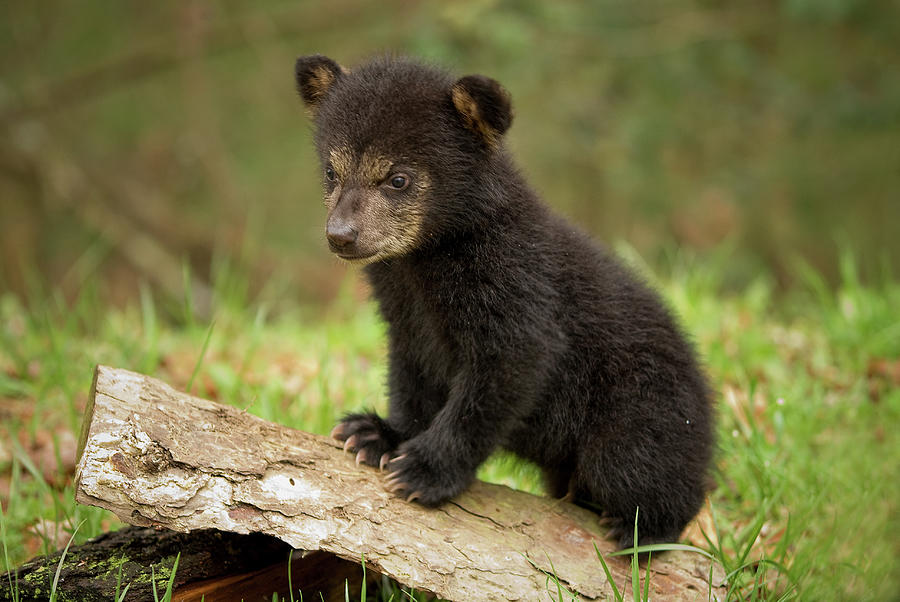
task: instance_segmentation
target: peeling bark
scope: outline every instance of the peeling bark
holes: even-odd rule
[[[478,481],[459,497],[433,510],[396,498],[384,490],[379,470],[359,465],[331,439],[275,425],[236,409],[178,392],[162,382],[141,374],[100,366],[96,371],[79,447],[80,457],[76,474],[76,500],[109,509],[125,522],[141,526],[162,526],[179,532],[210,528],[241,533],[260,532],[273,535],[297,549],[326,551],[357,563],[364,555],[367,566],[402,583],[451,600],[534,600],[547,595],[547,573],[554,572],[563,586],[583,600],[610,599],[612,590],[597,559],[594,544],[604,556],[616,550],[595,514],[568,503]],[[655,599],[695,599],[708,596],[710,567],[707,560],[696,554],[669,552],[652,559],[650,589]],[[631,583],[630,561],[619,557],[605,559],[620,590]],[[713,586],[713,597],[722,597],[720,588]]]

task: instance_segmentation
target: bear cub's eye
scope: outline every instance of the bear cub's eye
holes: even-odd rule
[[[330,182],[334,182],[336,178],[336,174],[334,169],[329,165],[330,166],[326,166],[325,173],[325,175],[326,179]]]
[[[409,177],[405,174],[395,174],[389,178],[388,183],[390,188],[399,191],[405,190],[408,186],[410,181]]]

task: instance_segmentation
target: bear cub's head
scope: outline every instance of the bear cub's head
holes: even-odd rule
[[[403,59],[380,58],[349,71],[321,54],[298,58],[295,68],[297,89],[314,119],[316,144],[322,164],[327,219],[326,235],[330,249],[344,260],[364,264],[408,254],[457,229],[466,228],[468,212],[477,211],[485,196],[478,191],[491,186],[492,165],[502,153],[502,137],[512,122],[510,96],[495,80],[475,74],[455,80],[444,72]]]

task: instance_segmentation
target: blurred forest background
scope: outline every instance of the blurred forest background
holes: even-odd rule
[[[799,257],[833,279],[839,253],[851,250],[867,278],[900,258],[900,2],[860,0],[783,0],[411,1],[407,0],[103,2],[45,0],[3,3],[0,9],[0,287],[25,295],[47,282],[72,295],[88,280],[98,281],[109,299],[128,300],[143,282],[179,299],[188,281],[201,301],[219,261],[242,269],[257,288],[278,276],[277,298],[317,303],[332,298],[347,268],[330,258],[324,243],[319,169],[309,137],[310,127],[294,89],[292,66],[297,55],[320,52],[350,66],[379,51],[411,54],[443,65],[459,74],[478,72],[497,78],[511,91],[517,116],[508,141],[525,173],[550,204],[607,241],[626,240],[652,263],[674,246],[705,251],[725,246],[731,255],[727,286],[738,287],[760,273],[772,273],[779,284],[789,285]]]
[[[311,126],[295,90],[293,68],[297,55],[322,52],[350,67],[379,52],[415,55],[456,72],[489,74],[510,89],[516,116],[507,140],[522,170],[550,205],[618,249],[662,291],[699,345],[719,398],[720,458],[708,518],[717,520],[715,552],[737,599],[849,599],[894,600],[898,587],[898,485],[900,398],[900,62],[900,0],[340,0],[112,1],[0,1],[0,544],[7,567],[63,546],[81,523],[76,542],[116,527],[107,512],[74,503],[71,480],[91,369],[97,363],[134,368],[196,393],[290,426],[327,434],[340,413],[385,403],[384,329],[353,270],[330,255],[325,242],[320,169],[310,138]],[[537,476],[500,459],[487,463],[478,476],[536,492]]]

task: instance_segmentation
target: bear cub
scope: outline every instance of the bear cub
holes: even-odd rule
[[[321,159],[327,219],[325,233],[331,251],[348,262],[363,265],[389,332],[388,417],[366,412],[347,415],[331,433],[362,462],[389,470],[385,486],[403,497],[432,507],[457,495],[471,483],[478,467],[500,446],[540,465],[550,494],[571,499],[608,516],[621,546],[632,546],[636,509],[640,543],[674,541],[703,504],[713,442],[711,395],[692,348],[657,295],[600,245],[550,211],[529,187],[504,146],[503,136],[512,123],[510,95],[493,79],[475,74],[456,79],[443,71],[405,59],[382,57],[350,70],[321,55],[299,57],[295,67],[296,85],[314,120],[314,141]]]

